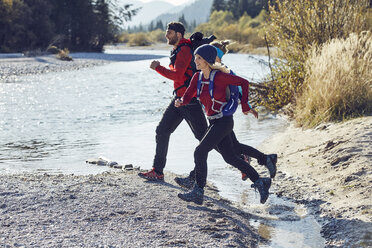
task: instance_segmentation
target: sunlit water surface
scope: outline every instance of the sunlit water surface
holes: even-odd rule
[[[80,70],[19,77],[11,82],[0,82],[0,173],[35,172],[87,174],[96,174],[110,169],[108,168],[85,163],[88,158],[96,158],[102,155],[121,164],[130,163],[143,169],[151,169],[155,148],[155,129],[165,108],[170,103],[172,92],[172,83],[150,69],[149,65],[152,59],[158,59],[163,66],[168,64],[168,51],[122,50],[108,50],[105,55],[83,54],[85,53],[71,54],[76,58],[88,58],[97,56],[116,62],[105,65]],[[219,188],[221,195],[257,215],[266,217],[265,221],[252,220],[252,225],[256,226],[262,236],[269,240],[259,247],[324,247],[324,242],[319,233],[319,226],[311,216],[306,215],[306,209],[300,206],[271,195],[266,205],[259,204],[259,196],[253,192],[249,183],[240,180],[240,173],[224,162],[216,152],[212,151],[208,158],[208,179]],[[287,124],[286,120],[271,113],[261,113],[258,120],[242,114],[240,107],[234,116],[235,124],[234,129],[240,142],[256,147],[273,134],[284,129]],[[197,142],[186,123],[182,123],[171,137],[166,169],[178,174],[187,174],[193,167],[193,152]],[[238,74],[254,82],[258,82],[269,73],[267,58],[262,56],[229,54],[224,57],[224,62]]]

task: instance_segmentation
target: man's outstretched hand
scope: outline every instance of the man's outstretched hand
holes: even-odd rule
[[[160,62],[156,60],[155,60],[151,62],[150,67],[151,69],[155,70],[158,65],[159,67],[160,63]]]

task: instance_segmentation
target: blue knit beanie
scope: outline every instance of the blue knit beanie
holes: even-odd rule
[[[197,54],[199,55],[210,64],[214,64],[217,55],[217,51],[215,47],[211,45],[207,44],[204,44],[196,49],[194,53],[195,55]]]

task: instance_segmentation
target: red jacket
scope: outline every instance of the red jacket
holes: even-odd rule
[[[245,79],[238,76],[225,73],[219,72],[215,75],[214,82],[214,97],[216,101],[226,102],[226,88],[229,85],[236,85],[242,87],[242,93],[241,104],[243,112],[249,111],[250,109],[248,102],[249,86],[249,82]],[[212,116],[218,113],[212,110],[212,102],[210,94],[208,90],[208,84],[202,84],[200,96],[200,102],[204,105],[207,116]],[[197,83],[199,75],[199,72],[196,72],[193,77],[191,81],[190,85],[183,96],[183,105],[187,105],[195,95],[197,90]],[[209,79],[205,79],[203,75],[202,82],[209,82]],[[215,101],[215,107],[220,107],[220,105]]]
[[[190,65],[192,58],[192,52],[190,47],[183,45],[180,49],[176,56],[176,60],[174,66],[170,64],[168,69],[163,66],[159,65],[155,69],[158,73],[167,78],[174,81],[174,90],[185,84],[183,83],[189,78],[186,73],[192,77],[192,71]],[[177,90],[177,96],[181,97],[184,93],[187,87],[184,87]],[[191,44],[190,40],[182,38],[179,43],[178,46],[184,43]]]

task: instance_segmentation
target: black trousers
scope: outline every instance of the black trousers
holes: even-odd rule
[[[208,127],[206,119],[204,113],[200,104],[194,97],[189,104],[178,108],[174,106],[175,98],[173,98],[169,105],[163,114],[162,118],[159,123],[156,129],[156,152],[153,163],[153,167],[157,173],[163,173],[163,170],[166,164],[166,159],[167,155],[170,136],[184,119],[190,127],[196,139],[200,141],[203,137]]]
[[[209,152],[216,147],[220,154],[222,155],[225,162],[235,167],[248,176],[253,183],[259,178],[259,176],[256,170],[242,159],[236,152],[234,146],[231,134],[233,129],[234,122],[232,116],[228,116],[217,119],[211,121],[206,133],[195,150],[194,155],[195,167],[196,181],[199,187],[203,188],[206,184],[207,172],[207,160]]]
[[[231,138],[234,145],[235,152],[239,155],[242,154],[252,157],[258,160],[258,162],[260,165],[264,165],[266,163],[266,159],[267,159],[266,155],[258,150],[250,146],[243,144],[238,141],[234,132],[232,130],[231,134]]]

